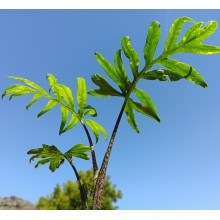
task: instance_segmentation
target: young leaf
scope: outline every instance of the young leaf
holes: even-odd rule
[[[63,165],[64,160],[64,156],[59,150],[59,149],[52,145],[52,146],[47,145],[43,144],[43,148],[39,148],[33,149],[27,152],[27,154],[35,154],[30,158],[30,162],[35,159],[44,158],[44,159],[38,161],[34,168],[36,168],[40,165],[42,165],[49,162],[50,163],[49,168],[53,173],[57,168],[59,168],[62,163]]]
[[[154,57],[155,51],[157,47],[160,37],[161,32],[160,29],[160,23],[155,21],[151,23],[149,28],[147,37],[145,46],[144,47],[144,57],[146,62],[146,66],[149,66],[151,63]]]
[[[124,111],[125,111],[127,118],[127,120],[131,127],[138,133],[139,133],[139,131],[138,127],[136,123],[135,115],[134,114],[133,107],[131,105],[130,99],[131,100],[130,98],[127,103]]]
[[[57,101],[53,100],[49,100],[45,107],[37,116],[37,118],[38,118],[53,108],[57,103]]]
[[[85,111],[83,115],[83,117],[90,115],[93,117],[96,117],[97,115],[96,109],[93,107],[89,105],[85,107]]]
[[[152,118],[158,121],[159,123],[160,121],[160,120],[157,114],[156,107],[155,105],[151,99],[149,95],[140,89],[136,88],[134,88],[133,91],[137,96],[138,98],[143,104],[144,109],[144,114],[151,117]],[[135,104],[136,107],[141,107],[140,106]],[[141,109],[142,110],[143,110],[143,108]],[[137,108],[139,109],[141,108]],[[140,112],[142,113],[143,113],[143,112]]]
[[[61,134],[66,132],[67,131],[71,129],[75,126],[76,126],[79,121],[79,120],[76,116],[72,114],[72,116],[68,124],[64,129],[60,130],[59,134],[61,135]]]
[[[170,69],[171,71],[179,74],[182,78],[186,78],[187,80],[192,82],[193,83],[197,85],[199,85],[205,88],[207,87],[207,85],[203,78],[200,75],[197,71],[189,65],[182,62],[179,62],[173,59],[167,59],[163,60],[159,63],[166,67]],[[192,70],[190,69],[192,68]]]
[[[59,135],[61,135],[63,132],[64,128],[66,124],[66,122],[68,118],[69,112],[65,107],[61,106],[61,113],[62,117],[59,131]]]
[[[83,114],[86,104],[87,96],[86,83],[84,78],[77,78],[78,89],[77,90],[77,97],[78,109],[78,113],[82,118]]]
[[[99,138],[99,132],[101,132],[107,141],[108,136],[107,133],[103,127],[99,124],[93,120],[90,120],[88,119],[84,121],[86,122],[86,123],[92,131],[96,139],[96,143],[98,142]]]
[[[92,77],[92,80],[94,83],[95,84],[101,88],[98,90],[91,90],[87,93],[94,96],[104,97],[111,96],[122,96],[122,94],[116,90],[110,85],[109,84],[105,79],[105,78],[98,74],[94,74]]]
[[[138,75],[138,67],[140,63],[138,54],[137,53],[133,48],[130,43],[130,38],[128,36],[124,36],[122,39],[121,44],[122,44],[122,48],[126,57],[129,59],[130,65],[134,78],[136,78]]]
[[[43,96],[41,94],[37,94],[33,96],[33,97],[27,105],[26,106],[27,111],[28,109],[28,108],[40,98]]]
[[[179,35],[183,25],[186,22],[194,22],[194,20],[190,18],[186,17],[181,17],[177,19],[176,19],[171,26],[169,32],[167,39],[166,39],[164,51],[166,53],[170,53],[177,45],[176,41],[177,41]]]
[[[120,88],[122,92],[126,93],[126,91],[128,91],[130,87],[131,83],[129,80],[125,69],[121,58],[121,50],[117,50],[115,54],[114,61],[116,73],[117,73],[119,81],[118,79],[118,85]]]
[[[74,146],[64,154],[64,155],[68,157],[72,157],[72,156],[88,160],[90,159],[90,156],[84,152],[88,152],[90,151],[90,147],[87,146],[83,144],[78,144]]]

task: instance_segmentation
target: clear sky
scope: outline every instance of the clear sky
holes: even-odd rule
[[[156,104],[158,113],[161,119],[160,124],[153,120],[138,114],[136,116],[141,133],[137,134],[128,126],[125,115],[122,119],[111,156],[107,173],[111,176],[111,180],[123,193],[123,198],[116,204],[122,209],[142,209],[146,210],[155,209],[220,209],[220,120],[219,116],[220,108],[219,99],[220,89],[219,85],[220,77],[219,67],[220,55],[202,55],[180,54],[174,58],[192,65],[203,77],[208,84],[208,88],[204,89],[184,80],[176,82],[142,81],[137,85],[149,94]],[[86,78],[88,90],[94,88],[91,78],[91,74],[98,73],[106,76],[94,57],[94,52],[99,52],[112,62],[115,51],[121,47],[120,43],[123,36],[130,36],[132,44],[140,56],[143,65],[143,49],[149,25],[152,21],[160,21],[162,33],[156,55],[160,54],[170,26],[175,19],[181,16],[188,16],[197,21],[206,21],[215,20],[220,23],[220,10],[25,10],[0,10],[0,92],[16,81],[4,77],[11,75],[27,78],[48,89],[46,78],[47,72],[55,74],[59,82],[70,86],[75,93],[77,76]],[[61,117],[58,107],[43,116],[37,121],[36,116],[45,105],[46,100],[38,101],[27,112],[24,108],[32,96],[14,98],[10,103],[7,98],[0,102],[0,115],[1,119],[0,130],[1,136],[0,159],[0,197],[15,195],[35,203],[40,197],[49,194],[57,183],[61,184],[69,180],[75,181],[75,177],[67,163],[53,173],[45,165],[35,169],[34,164],[29,164],[26,152],[30,149],[39,147],[44,144],[59,146],[63,151],[78,143],[88,143],[80,125],[59,137],[58,131]],[[98,112],[97,121],[104,126],[110,135],[122,104],[122,98],[109,98],[105,99],[89,97],[87,103],[94,106]],[[108,143],[101,136],[99,144],[95,146],[99,167]],[[86,161],[75,159],[76,168],[84,171],[91,168],[91,161]],[[209,44],[220,45],[220,28],[213,35],[205,41]],[[183,27],[190,27],[189,23]]]

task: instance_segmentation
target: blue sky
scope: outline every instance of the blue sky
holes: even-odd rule
[[[220,152],[219,85],[220,75],[218,66],[220,58],[220,54],[208,56],[185,54],[179,54],[174,58],[192,65],[204,78],[208,84],[208,88],[204,89],[184,80],[176,82],[142,81],[137,86],[145,90],[155,102],[161,120],[161,124],[136,113],[137,120],[141,133],[137,134],[128,126],[125,115],[122,119],[113,149],[107,173],[111,176],[111,179],[123,193],[123,198],[116,204],[122,209],[172,209],[220,209],[220,163],[219,156]],[[94,89],[90,76],[95,73],[105,74],[95,59],[94,52],[99,52],[112,62],[115,51],[120,48],[121,38],[126,35],[130,36],[132,45],[140,55],[143,67],[143,49],[149,25],[153,20],[160,21],[162,33],[156,55],[161,53],[170,26],[175,19],[181,16],[188,16],[197,21],[206,21],[215,20],[219,23],[220,10],[4,10],[0,10],[0,57],[1,63],[0,68],[1,92],[15,81],[4,78],[9,75],[19,76],[30,79],[47,89],[46,73],[51,73],[55,74],[59,82],[71,86],[75,95],[76,87],[76,78],[80,76],[86,78],[88,89]],[[0,126],[1,140],[0,152],[1,156],[0,167],[1,178],[0,197],[14,195],[34,202],[52,191],[56,183],[62,184],[68,180],[76,179],[67,163],[53,173],[45,166],[35,169],[34,164],[29,164],[26,152],[30,149],[40,147],[42,143],[59,146],[64,151],[77,143],[88,143],[80,125],[59,137],[58,133],[61,116],[58,107],[41,117],[37,122],[36,116],[45,105],[46,100],[39,101],[26,112],[25,106],[31,97],[17,97],[9,102],[7,98],[0,102],[0,108],[1,122]],[[115,98],[102,99],[89,97],[87,103],[94,106],[98,112],[97,121],[103,125],[110,136],[123,100]],[[99,166],[108,143],[102,137],[95,147]],[[220,28],[206,41],[207,44],[220,45]],[[78,170],[86,170],[91,168],[91,161],[84,161],[76,159],[75,163]],[[185,28],[191,25],[186,23]]]

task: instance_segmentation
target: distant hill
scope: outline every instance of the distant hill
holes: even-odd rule
[[[14,196],[10,196],[12,197],[6,197],[0,198],[0,210],[36,210],[36,206],[30,202],[16,197]]]

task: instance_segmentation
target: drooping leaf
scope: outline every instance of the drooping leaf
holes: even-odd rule
[[[8,76],[8,78],[11,78],[22,82],[35,89],[41,92],[42,94],[47,95],[47,93],[43,88],[31,81],[24,78],[12,76]]]
[[[52,145],[53,146],[51,146],[44,144],[43,143],[43,148],[39,148],[33,149],[27,152],[27,154],[35,154],[30,158],[30,162],[34,160],[35,159],[41,159],[41,160],[40,160],[36,163],[35,168],[36,168],[40,165],[41,165],[45,164],[49,162],[50,163],[49,168],[53,173],[57,168],[59,168],[62,163],[63,165],[64,160],[64,156],[63,155],[59,150],[58,148]],[[41,158],[44,158],[42,159]]]
[[[116,90],[107,82],[105,78],[98,74],[94,74],[92,77],[92,81],[98,86],[101,88],[98,90],[91,90],[87,93],[94,96],[104,97],[111,96],[122,96],[122,94]]]
[[[77,86],[78,84],[77,93],[77,97],[78,109],[78,113],[82,118],[86,104],[87,97],[86,82],[84,78],[77,78]]]
[[[121,50],[117,50],[115,54],[114,60],[115,68],[116,72],[118,76],[118,83],[117,83],[120,88],[122,92],[126,93],[126,91],[128,91],[130,87],[131,83],[128,78],[128,76],[124,67],[121,57]]]
[[[85,111],[83,117],[90,115],[93,117],[96,117],[97,115],[96,109],[93,107],[89,105],[85,107]]]
[[[166,59],[164,60],[163,60],[159,63],[161,64],[167,68],[168,68],[173,72],[178,73],[181,77],[185,78],[189,81],[197,85],[199,85],[205,88],[207,87],[207,85],[203,78],[200,75],[196,70],[189,65],[182,62],[177,61],[173,59]]]
[[[72,156],[88,160],[90,159],[90,156],[87,154],[85,153],[90,151],[90,147],[87,146],[83,144],[78,144],[74,146],[63,155],[66,155],[68,157],[72,157]]]
[[[146,66],[149,66],[151,63],[154,57],[155,51],[157,47],[160,37],[161,32],[160,29],[160,23],[155,21],[151,23],[149,29],[148,28],[148,33],[145,46],[144,47],[144,57],[146,62]]]
[[[130,43],[130,38],[128,36],[124,36],[122,39],[121,44],[122,44],[122,48],[126,57],[129,59],[130,65],[134,78],[136,78],[138,75],[138,67],[140,63],[139,57],[137,53],[133,48]]]
[[[72,116],[69,122],[66,127],[59,132],[59,134],[65,133],[67,131],[71,129],[75,126],[76,126],[79,121],[79,119],[75,116],[77,115],[72,114]]]
[[[144,112],[144,114],[158,121],[159,123],[160,121],[160,119],[157,113],[155,104],[154,103],[148,94],[142,90],[137,88],[134,88],[133,91],[141,102],[143,103],[143,108],[140,109],[145,111]],[[134,104],[137,105],[135,106],[140,108],[139,105]],[[143,112],[143,111],[141,112],[142,114]]]
[[[184,23],[189,22],[194,22],[194,20],[190,18],[184,16],[179,18],[174,21],[170,28],[167,39],[166,39],[164,51],[166,53],[170,53],[177,45],[177,43],[176,42],[179,36],[181,30]]]
[[[38,118],[50,110],[54,107],[55,107],[55,106],[57,103],[57,101],[53,100],[49,100],[45,107],[44,108],[37,116],[37,118]]]
[[[33,104],[40,98],[43,96],[41,94],[37,94],[35,95],[34,95],[30,101],[26,106],[27,111],[29,107]]]
[[[69,112],[65,107],[61,106],[61,113],[62,117],[60,127],[59,132],[60,136],[62,134],[68,118]]]
[[[133,107],[131,105],[130,99],[131,100],[130,98],[127,103],[124,111],[125,111],[127,118],[127,120],[131,127],[138,133],[139,133],[139,131],[138,126],[137,126],[135,117]]]
[[[106,140],[107,140],[108,137],[107,133],[103,127],[98,123],[93,120],[88,119],[86,120],[85,121],[88,126],[92,131],[96,139],[96,143],[98,142],[99,138],[99,132],[101,132]]]

